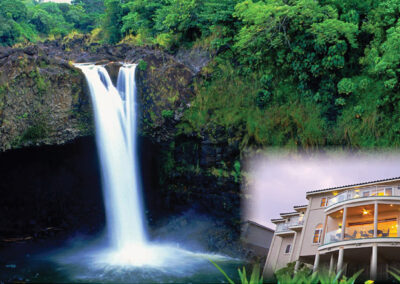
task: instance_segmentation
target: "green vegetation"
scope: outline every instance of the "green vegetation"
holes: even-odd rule
[[[260,269],[259,265],[254,265],[252,273],[249,279],[248,279],[246,275],[246,270],[244,266],[242,269],[238,269],[239,276],[240,278],[241,284],[262,284],[263,282],[263,277],[261,276]],[[210,259],[208,260],[223,274],[230,284],[234,284],[235,283],[226,273],[218,264]]]
[[[362,272],[362,269],[349,278],[342,276],[342,272],[338,272],[337,274],[327,272],[327,271],[316,272],[312,273],[311,269],[304,267],[298,271],[299,272],[294,273],[294,262],[285,267],[279,270],[275,273],[276,279],[277,284],[319,284],[317,283],[326,284],[354,284]],[[260,284],[264,283],[261,274],[260,269],[258,264],[253,266],[253,270],[250,279],[247,279],[246,274],[246,270],[244,266],[242,270],[238,269],[241,284]],[[218,264],[211,260],[209,260],[225,277],[230,284],[236,284]],[[364,283],[366,284],[373,283],[373,281],[369,280]],[[394,272],[392,275],[398,276]]]
[[[74,0],[72,5],[47,2],[48,3],[39,3],[33,0],[0,0],[0,45],[12,45],[27,41],[35,42],[41,39],[63,37],[73,31],[78,31],[84,33],[88,33],[96,27],[100,25],[101,16],[104,11],[103,0]]]
[[[155,45],[173,52],[181,48],[201,47],[212,53],[217,53],[194,85],[197,95],[178,127],[184,133],[203,133],[210,132],[219,127],[241,139],[241,148],[265,146],[283,146],[296,149],[311,149],[338,145],[355,148],[396,147],[400,146],[400,115],[396,107],[400,105],[398,77],[400,60],[399,50],[400,28],[398,22],[400,7],[398,3],[391,1],[292,0],[288,1],[274,0],[255,1],[249,0],[208,0],[204,1],[184,0],[120,1],[106,0],[106,15],[102,27],[106,36],[104,40],[113,43],[120,41],[142,45]]]
[[[212,133],[216,128],[224,130],[227,139],[240,138],[242,148],[266,146],[283,146],[288,148],[305,150],[337,145],[352,148],[400,147],[400,86],[398,80],[400,73],[399,43],[400,39],[400,5],[396,1],[324,0],[259,0],[103,0],[75,0],[72,5],[33,2],[29,0],[0,0],[0,44],[11,45],[19,42],[61,37],[71,34],[90,34],[91,38],[104,43],[127,43],[137,45],[150,45],[173,53],[182,48],[200,48],[214,55],[210,63],[204,68],[194,84],[196,95],[177,127],[182,133]],[[141,60],[139,70],[146,70],[147,64]]]
[[[139,70],[144,71],[147,69],[147,65],[148,65],[146,61],[142,60],[140,60],[137,67],[138,67]]]
[[[162,117],[164,117],[166,119],[172,119],[174,116],[174,111],[172,110],[162,110],[161,115],[162,113]]]

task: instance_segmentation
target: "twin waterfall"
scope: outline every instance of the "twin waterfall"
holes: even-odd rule
[[[96,137],[101,166],[106,213],[108,236],[111,242],[112,249],[117,252],[127,252],[134,249],[137,254],[138,249],[142,250],[147,245],[140,189],[140,182],[138,170],[136,136],[136,96],[135,73],[136,65],[123,65],[120,69],[117,82],[117,87],[114,86],[106,69],[102,66],[90,64],[77,64],[76,66],[82,70],[86,77],[90,90],[93,105],[96,128]]]
[[[117,87],[114,86],[106,70],[103,66],[91,64],[76,64],[84,73],[88,83],[93,104],[96,129],[97,146],[100,158],[106,216],[109,245],[96,249],[94,254],[89,253],[93,258],[92,262],[96,265],[128,266],[137,268],[146,266],[161,269],[160,271],[177,274],[192,273],[194,268],[199,269],[204,263],[208,274],[209,266],[208,258],[219,259],[226,259],[221,256],[188,251],[173,244],[150,242],[146,235],[142,205],[140,180],[138,171],[139,167],[137,159],[136,130],[137,105],[135,101],[136,94],[135,77],[135,71],[136,65],[130,64],[123,65],[120,69],[117,82]]]

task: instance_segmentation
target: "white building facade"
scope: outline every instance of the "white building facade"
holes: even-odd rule
[[[400,233],[398,229],[400,220],[400,177],[383,180],[332,188],[310,191],[306,193],[308,205],[295,206],[293,212],[282,213],[281,218],[270,220],[277,225],[264,269],[264,276],[268,278],[272,276],[274,272],[292,262],[296,262],[296,268],[302,263],[311,264],[315,271],[324,266],[326,270],[341,272],[350,276],[359,270],[363,268],[363,277],[376,280],[388,278],[387,268],[391,267],[400,268]]]

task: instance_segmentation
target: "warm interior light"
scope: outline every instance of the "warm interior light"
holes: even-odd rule
[[[343,213],[343,210],[340,210],[340,213]]]
[[[365,215],[369,214],[369,211],[365,209],[363,209],[363,215]]]
[[[391,207],[393,207],[393,204],[390,204]]]
[[[355,192],[359,192],[361,190],[357,189],[356,188]]]

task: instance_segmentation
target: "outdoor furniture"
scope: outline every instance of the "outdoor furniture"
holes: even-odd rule
[[[383,233],[382,231],[382,237],[388,237],[390,232],[390,229],[388,229],[386,233]]]
[[[369,234],[365,233],[367,232],[361,231],[360,230],[360,235],[365,238],[369,237]]]
[[[357,232],[358,231],[354,230],[352,235],[345,234],[345,239],[352,239],[356,238]]]
[[[332,235],[330,237],[330,242],[335,242],[339,241],[339,239]]]
[[[372,235],[374,235],[374,230],[369,230],[368,233]],[[379,235],[383,233],[382,230],[377,230],[377,235]]]

